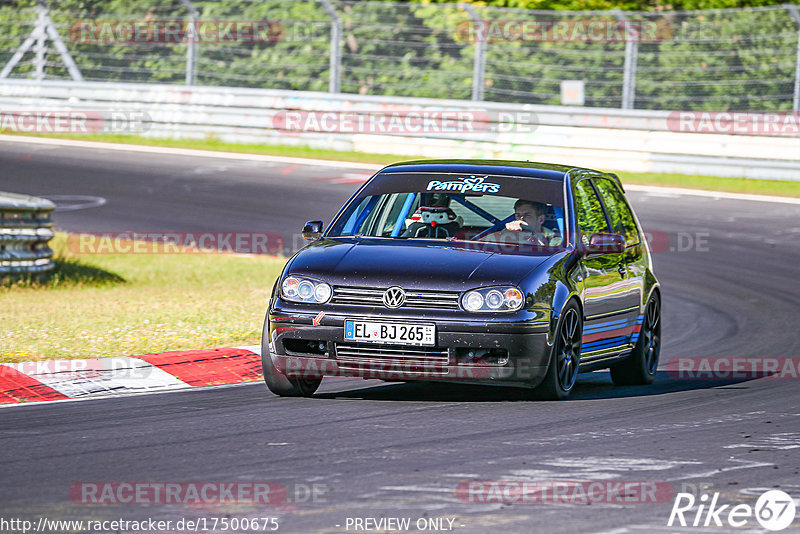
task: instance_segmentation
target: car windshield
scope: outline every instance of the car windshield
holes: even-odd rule
[[[521,177],[482,175],[405,173],[381,175],[366,186],[335,220],[327,233],[327,237],[344,237],[351,236],[402,239],[453,240],[513,244],[530,244],[547,247],[562,247],[564,231],[563,184],[559,181]]]

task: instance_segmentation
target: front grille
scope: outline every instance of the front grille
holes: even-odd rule
[[[445,366],[450,362],[447,348],[409,346],[375,345],[359,343],[336,343],[336,359],[341,370],[367,372],[386,372],[416,374],[423,373],[437,375],[446,375],[448,371]]]
[[[406,290],[406,299],[401,308],[441,309],[452,310],[459,310],[459,293],[455,292],[432,290]],[[331,303],[373,307],[377,306],[384,307],[382,297],[387,289],[338,286],[334,286]]]

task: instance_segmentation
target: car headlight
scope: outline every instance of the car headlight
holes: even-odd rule
[[[281,288],[281,297],[289,301],[295,302],[324,304],[330,299],[332,292],[330,285],[324,282],[297,276],[290,276],[283,280]]]
[[[462,297],[462,307],[469,312],[510,312],[519,310],[522,306],[524,299],[522,292],[516,287],[488,287],[468,291]]]

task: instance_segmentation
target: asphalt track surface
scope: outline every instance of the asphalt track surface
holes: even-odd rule
[[[679,378],[662,371],[652,387],[614,387],[606,371],[581,376],[570,400],[562,402],[527,402],[505,389],[423,384],[394,384],[356,379],[326,379],[314,399],[278,399],[258,384],[85,401],[11,407],[0,410],[0,517],[67,519],[173,519],[203,517],[278,517],[281,532],[367,532],[352,527],[352,518],[410,518],[413,532],[417,518],[454,518],[451,532],[665,532],[726,531],[732,528],[666,528],[673,498],[656,503],[595,502],[590,504],[463,502],[454,491],[464,481],[661,481],[677,490],[719,495],[719,504],[754,503],[762,490],[780,488],[800,498],[800,383],[795,379],[708,380]],[[308,218],[328,220],[355,187],[350,179],[366,171],[331,168],[9,143],[0,143],[0,189],[37,195],[86,195],[106,198],[105,206],[55,213],[56,226],[71,231],[272,231],[291,236]],[[691,196],[633,193],[629,195],[646,229],[663,233],[670,242],[654,258],[664,295],[662,367],[668,359],[690,356],[725,357],[797,356],[800,346],[797,320],[800,307],[800,206]],[[69,487],[84,481],[233,482],[281,482],[289,489],[291,504],[278,506],[228,505],[83,505],[70,500]],[[315,503],[304,500],[304,489],[318,483]],[[752,517],[743,531],[763,531]],[[792,527],[800,532],[800,517]]]

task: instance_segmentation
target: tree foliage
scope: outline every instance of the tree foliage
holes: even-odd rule
[[[430,0],[400,2],[332,0],[341,23],[341,92],[361,94],[469,99],[472,95],[474,64],[479,48],[485,46],[484,100],[539,104],[561,104],[560,87],[563,80],[583,80],[587,106],[620,107],[627,47],[625,40],[540,39],[516,40],[499,35],[482,43],[468,32],[475,24],[469,11],[454,2]],[[509,20],[562,22],[601,21],[612,27],[622,16],[609,8],[637,9],[623,15],[630,21],[657,24],[658,38],[636,44],[635,107],[641,109],[791,109],[799,29],[783,7],[730,11],[677,12],[669,9],[759,6],[778,2],[763,0],[658,0],[487,0],[471,4],[480,21],[502,23]],[[201,41],[196,45],[195,84],[207,85],[322,91],[329,88],[332,21],[322,4],[313,0],[192,0],[199,21],[270,21],[275,23],[274,40]],[[76,37],[75,28],[80,22],[159,21],[188,21],[191,15],[179,0],[50,0],[51,16],[86,80],[184,84],[189,46],[184,42],[96,42]],[[35,0],[0,3],[0,65],[4,65],[33,28]],[[47,54],[47,78],[68,78],[68,74],[51,44]],[[31,50],[11,75],[28,78],[34,70]],[[575,12],[570,9],[594,9],[603,11]]]
[[[633,11],[696,10],[700,10],[756,7],[778,5],[789,3],[800,3],[800,0],[789,2],[778,0],[465,0],[476,5],[534,10],[568,10],[572,11],[581,10],[585,11],[618,9]],[[456,3],[460,0],[411,0],[420,3]]]

